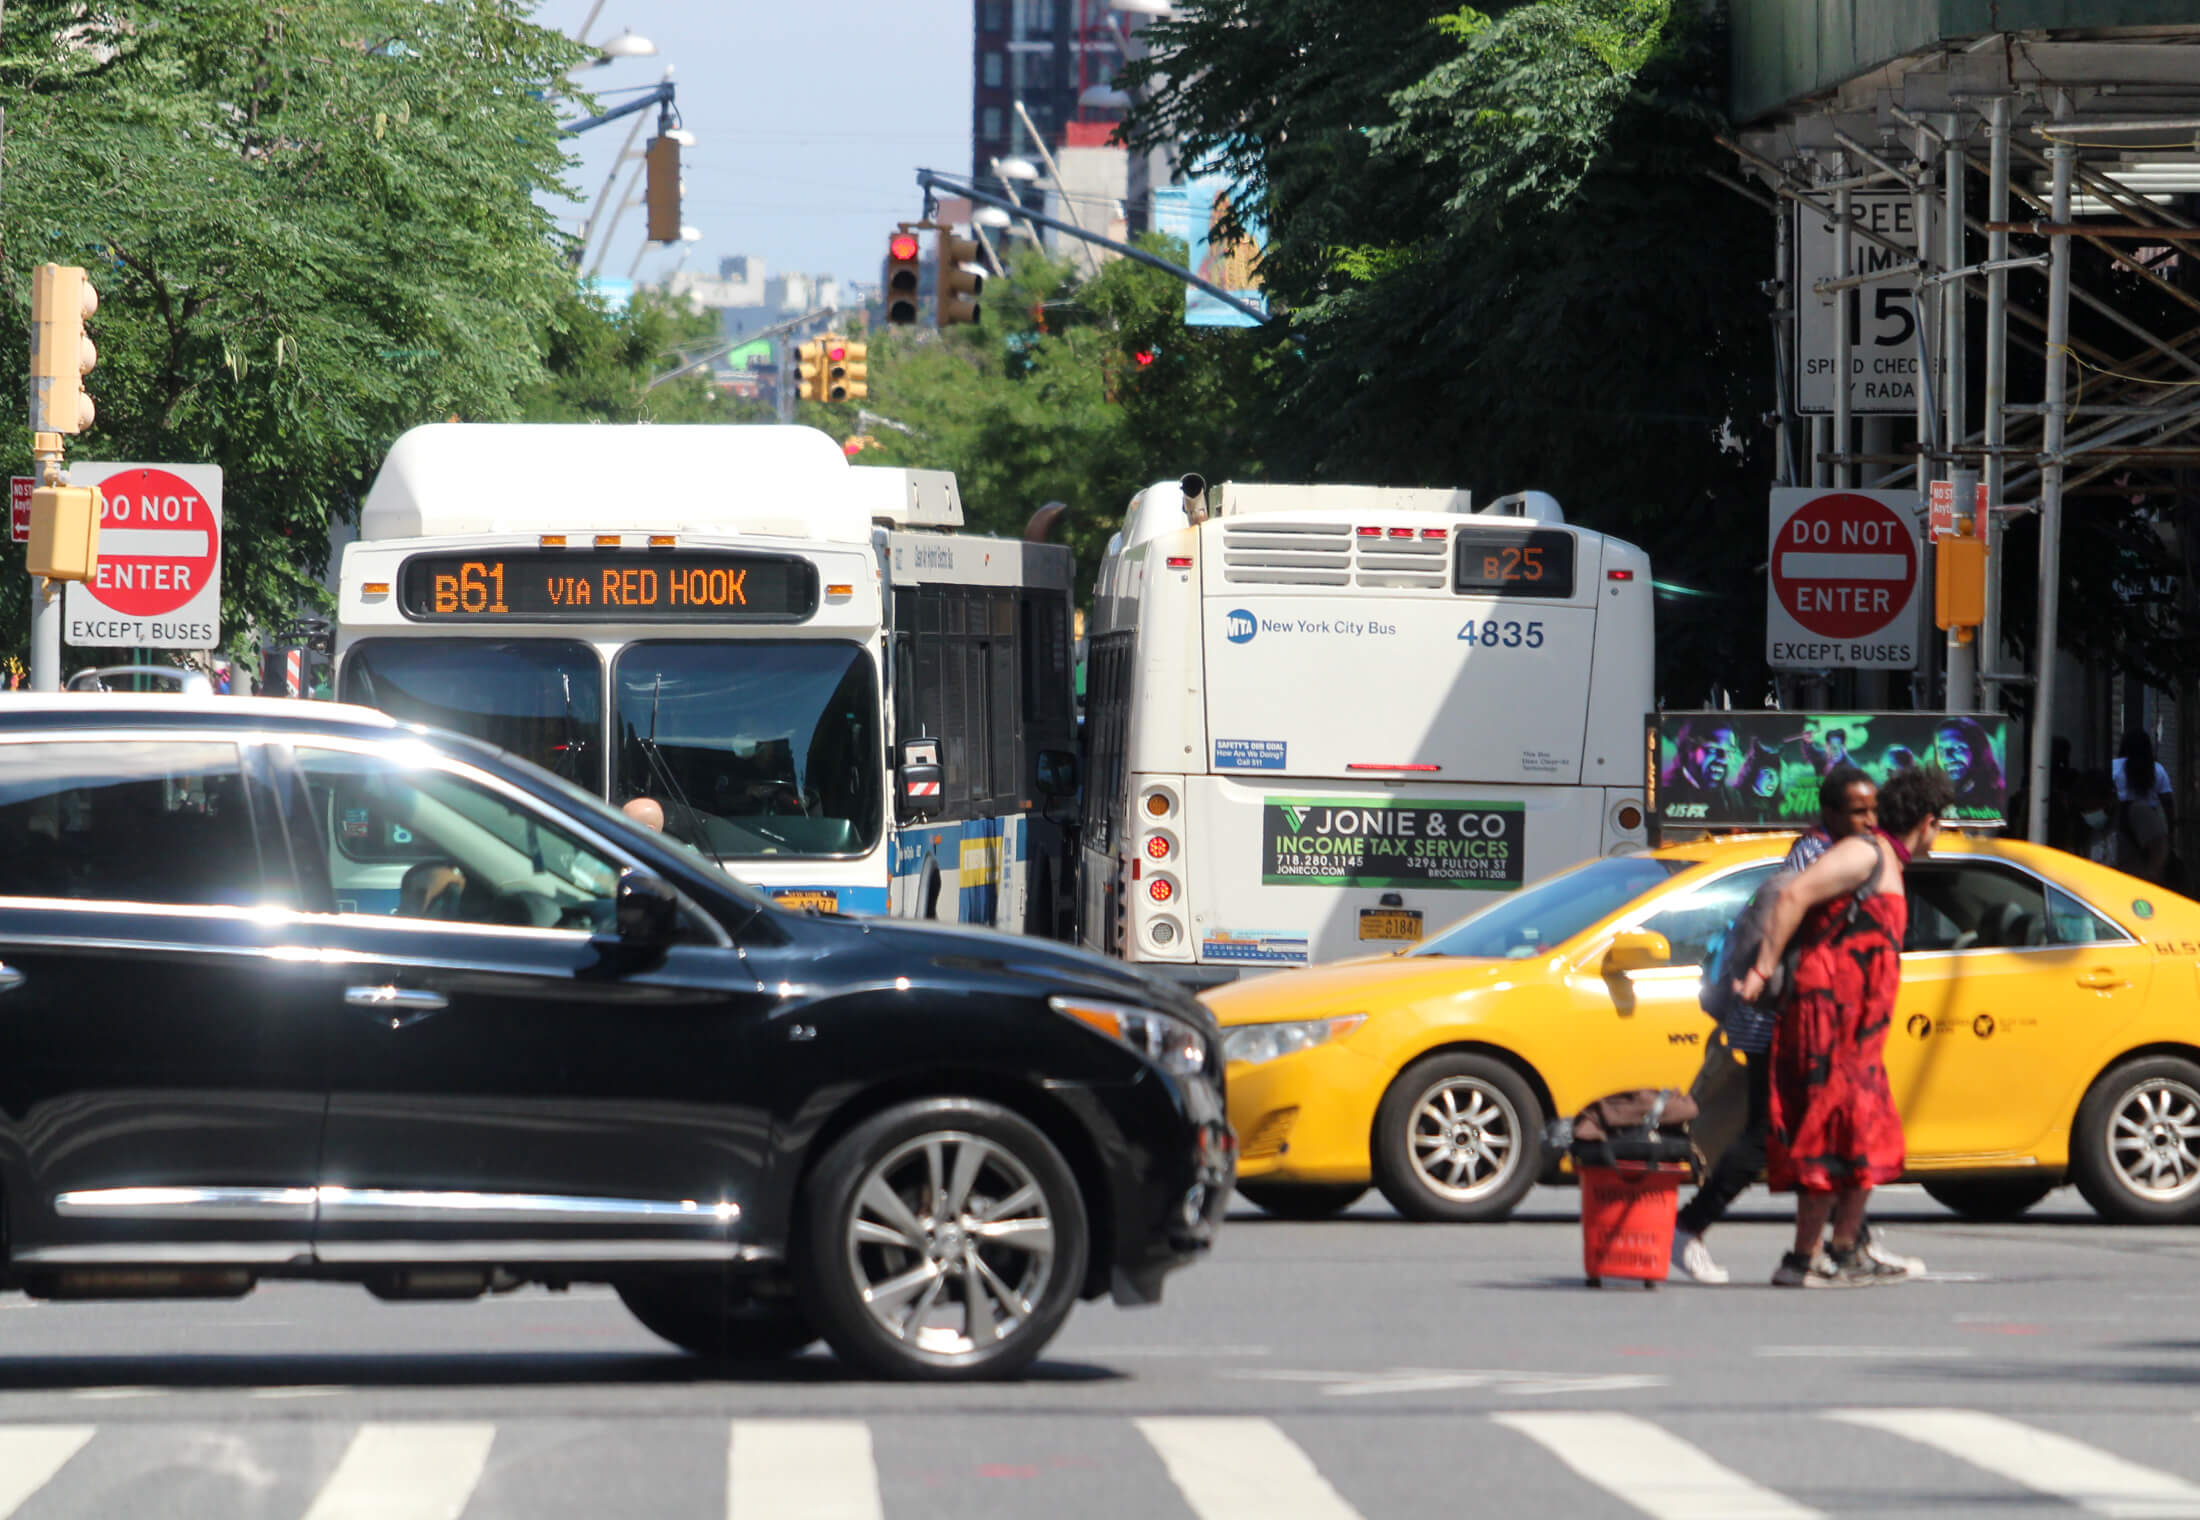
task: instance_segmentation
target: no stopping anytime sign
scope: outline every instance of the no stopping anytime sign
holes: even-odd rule
[[[1784,669],[1913,669],[1921,650],[1918,586],[1921,557],[1916,522],[1919,499],[1915,492],[1783,488],[1772,491],[1767,603],[1767,664]]]

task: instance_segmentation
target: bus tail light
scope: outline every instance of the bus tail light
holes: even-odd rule
[[[854,588],[852,583],[835,583],[825,586],[825,593],[827,597],[843,598],[852,596]]]
[[[1148,880],[1147,893],[1151,901],[1158,905],[1169,903],[1175,898],[1176,890],[1174,882],[1166,876],[1156,875]]]
[[[1189,556],[1170,556],[1165,559],[1167,567],[1173,569],[1190,569],[1194,560]]]
[[[1446,536],[1446,530],[1439,528],[1422,529],[1419,536],[1424,540],[1443,540]]]
[[[1361,526],[1356,529],[1356,535],[1361,538],[1381,538],[1383,531],[1379,526]]]
[[[1641,828],[1644,821],[1644,814],[1638,805],[1632,803],[1622,804],[1615,817],[1615,821],[1621,830],[1631,832]]]
[[[1154,834],[1147,839],[1145,847],[1146,857],[1156,861],[1167,860],[1173,852],[1173,846],[1168,836],[1161,834]]]
[[[1156,790],[1148,793],[1144,800],[1145,809],[1150,816],[1160,818],[1169,816],[1174,807],[1173,798],[1165,792]]]
[[[1407,527],[1389,528],[1387,536],[1392,539],[1403,540],[1410,540],[1414,538],[1415,534],[1413,529]]]
[[[1631,569],[1614,569],[1607,572],[1608,581],[1625,582],[1632,581],[1635,577],[1635,572]]]
[[[362,585],[362,594],[367,597],[385,597],[390,594],[390,583],[384,582],[369,582]]]

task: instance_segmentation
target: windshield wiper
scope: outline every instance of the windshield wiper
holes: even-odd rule
[[[652,697],[651,720],[648,736],[637,740],[651,768],[652,773],[670,797],[686,815],[689,827],[694,835],[695,846],[723,870],[725,866],[723,859],[711,844],[700,817],[659,748],[655,737],[661,693],[662,671],[656,674]]]

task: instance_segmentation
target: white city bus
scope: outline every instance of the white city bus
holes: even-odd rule
[[[485,739],[616,803],[652,798],[667,830],[786,903],[830,911],[913,915],[1050,931],[1065,918],[1052,895],[1068,878],[1065,829],[1045,815],[1075,789],[1069,636],[1072,558],[1066,547],[961,535],[962,507],[951,473],[852,467],[832,439],[810,428],[757,426],[432,425],[402,436],[371,487],[341,569],[336,685],[339,698]],[[412,843],[364,815],[331,823],[362,904],[393,910],[415,858]]]
[[[1531,491],[1474,512],[1466,491],[1205,483],[1191,476],[1139,492],[1101,567],[1089,623],[1079,937],[1088,946],[1199,981],[1395,948],[1507,891],[1581,859],[1644,847],[1644,720],[1653,705],[1653,592],[1647,555],[1632,545],[1566,524],[1555,500]]]

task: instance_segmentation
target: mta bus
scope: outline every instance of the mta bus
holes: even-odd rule
[[[1399,948],[1500,894],[1582,859],[1646,847],[1644,717],[1653,708],[1653,592],[1647,555],[1626,542],[1570,524],[1548,494],[1527,491],[1476,510],[1465,490],[1207,483],[1195,475],[1140,491],[1101,562],[1088,624],[1079,938],[1086,946],[1197,982]]]
[[[373,483],[341,565],[335,683],[338,698],[489,741],[647,819],[785,904],[833,912],[917,916],[1050,933],[1066,923],[1067,840],[1076,786],[1070,645],[1072,554],[1063,546],[969,535],[952,473],[854,467],[828,435],[803,427],[452,424],[415,428],[397,441]],[[394,908],[416,847],[401,828],[364,815],[331,823],[363,909]]]

